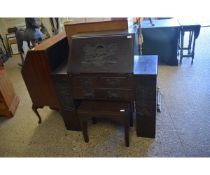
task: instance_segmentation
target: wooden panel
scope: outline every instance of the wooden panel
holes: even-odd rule
[[[95,74],[89,75],[83,74],[78,75],[72,76],[72,82],[74,87],[79,88],[85,87],[86,88],[90,87],[93,88],[113,88],[122,87],[125,89],[132,89],[133,87],[133,82],[132,75],[124,75],[118,76],[120,75],[105,74],[107,75]]]
[[[40,44],[36,46],[34,50],[29,50],[26,56],[26,58],[21,72],[27,88],[33,103],[37,107],[49,106],[55,109],[59,109],[59,105],[52,80],[50,75],[52,71],[64,61],[68,58],[68,54],[69,50],[68,43],[67,39],[64,33],[62,33],[48,39],[44,41]]]
[[[60,108],[63,110],[71,110],[75,109],[75,108],[72,96],[72,91],[71,86],[70,79],[67,74],[53,74],[52,76],[55,87],[56,93],[60,104]]]
[[[28,51],[26,59],[21,73],[25,82],[27,88],[31,98],[34,105],[41,107],[45,106],[49,106],[53,108],[58,108],[58,105],[57,98],[55,94],[51,78],[49,75],[50,70],[47,61],[47,56],[46,56],[44,51]]]
[[[37,50],[45,50],[52,46],[56,43],[65,38],[66,37],[66,33],[65,32],[61,32],[63,33],[60,33],[52,37],[45,40],[39,44],[40,45],[35,46],[34,50],[36,51]]]
[[[98,88],[94,89],[82,88],[74,88],[73,91],[73,95],[75,99],[88,99],[92,100],[94,99],[101,100],[105,100],[122,101],[132,101],[133,99],[133,90],[131,89],[127,89],[107,88]]]
[[[98,22],[87,23],[71,24],[65,24],[65,28],[66,34],[69,39],[71,39],[72,35],[80,33],[86,33],[93,32],[106,31],[123,30],[128,30],[128,24],[127,19],[123,20],[108,21]]]
[[[73,91],[72,89],[74,99],[88,99],[107,100],[112,100],[117,101],[121,100],[126,101],[132,101],[133,97],[133,76],[130,74],[107,74],[96,73],[92,74],[83,74],[71,75],[70,78],[72,85]]]
[[[0,115],[2,115],[8,117],[12,117],[14,114],[19,103],[19,99],[16,94],[15,92],[12,84],[4,69],[0,67]]]
[[[71,50],[71,58],[69,61],[69,65],[68,72],[71,73],[129,73],[133,73],[133,58],[134,54],[133,49],[134,40],[132,34],[115,32],[112,33],[108,32],[104,32],[102,33],[96,33],[84,35],[75,35],[72,37]]]
[[[63,118],[65,125],[66,129],[69,130],[77,131],[81,131],[81,128],[79,119],[77,115],[77,111],[75,110],[65,110],[61,109],[60,112]]]

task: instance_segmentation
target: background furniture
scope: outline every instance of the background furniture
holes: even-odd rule
[[[199,35],[201,26],[199,25],[183,25],[181,26],[180,37],[180,48],[179,46],[180,52],[180,65],[182,62],[183,57],[191,57],[192,59],[191,63],[193,63],[194,58],[195,42],[197,38]],[[186,34],[188,34],[187,46],[185,47],[184,41],[186,41]],[[186,51],[186,53],[183,52]]]
[[[19,54],[17,43],[15,35],[15,33],[10,33],[12,34],[6,34],[7,41],[9,46],[10,52],[12,55],[17,54]]]
[[[16,110],[19,103],[19,99],[15,92],[12,84],[4,68],[0,65],[0,116],[11,117],[13,116]]]
[[[153,25],[147,20],[142,22],[141,24],[143,37],[142,54],[143,55],[158,55],[158,59],[159,63],[161,63],[174,66],[179,64],[178,63],[177,55],[178,49],[178,44],[180,33],[180,25],[176,19],[164,19],[160,20],[153,20]]]

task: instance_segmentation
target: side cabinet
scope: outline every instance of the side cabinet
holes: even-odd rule
[[[157,67],[158,57],[155,55],[149,55],[147,56],[135,56],[134,60],[135,64],[134,68],[135,88],[135,93],[136,115],[136,128],[137,136],[142,137],[144,137],[155,138],[156,122],[156,93],[157,71]]]

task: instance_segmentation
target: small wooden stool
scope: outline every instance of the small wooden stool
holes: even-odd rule
[[[133,119],[131,107],[131,103],[121,102],[98,101],[97,101],[82,101],[77,111],[77,114],[80,120],[82,129],[83,135],[85,142],[89,142],[89,140],[87,128],[87,122],[89,119],[96,118],[107,118],[123,123],[124,127],[125,140],[125,144],[128,148],[129,146],[129,125],[133,127]]]

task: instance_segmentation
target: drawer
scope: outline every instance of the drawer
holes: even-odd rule
[[[118,100],[129,101],[133,99],[133,93],[132,89],[117,89],[99,88],[91,89],[85,88],[87,89],[81,88],[74,88],[73,90],[74,98],[77,99],[92,99],[109,100]]]
[[[96,98],[100,99],[109,100],[115,100],[130,101],[133,99],[133,91],[130,89],[95,89]]]
[[[133,87],[133,82],[131,77],[100,77],[99,79],[98,86],[102,88],[102,87],[105,88],[120,88],[118,87],[128,88],[132,89]]]
[[[127,88],[133,88],[133,81],[132,77],[125,77],[127,76],[122,77],[102,76],[97,76],[92,77],[90,76],[88,77],[84,76],[78,77],[74,76],[76,77],[72,77],[73,87],[77,87],[82,88],[86,87],[95,88],[120,88],[118,87]]]
[[[95,88],[93,87],[97,86],[98,78],[96,77],[86,76],[88,77],[84,76],[86,77],[80,76],[82,77],[77,76],[79,77],[74,76],[73,78],[72,76],[72,83],[73,87],[82,87],[80,88],[85,87],[90,87]]]

